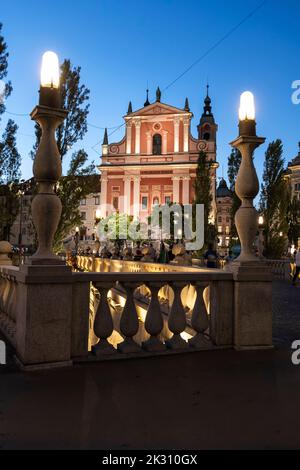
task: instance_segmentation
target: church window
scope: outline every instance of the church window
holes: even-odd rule
[[[153,206],[158,205],[159,205],[159,198],[158,197],[154,197],[153,200]]]
[[[113,208],[117,210],[118,208],[119,199],[116,195],[114,198],[113,196],[113,202],[112,200],[113,204]]]
[[[167,205],[171,203],[171,196],[165,196],[165,204]]]
[[[148,197],[146,196],[142,196],[142,210],[147,210],[148,206]]]
[[[160,134],[155,134],[153,137],[153,155],[161,155],[162,149],[162,138]]]

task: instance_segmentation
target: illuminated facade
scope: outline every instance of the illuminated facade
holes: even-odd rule
[[[216,159],[216,140],[217,128],[211,108],[211,101],[207,92],[204,102],[204,109],[198,127],[198,137],[193,137],[191,133],[191,122],[193,115],[189,107],[188,99],[185,100],[185,107],[181,109],[161,102],[161,93],[158,87],[156,94],[156,101],[150,105],[147,92],[147,99],[142,108],[134,112],[130,102],[127,114],[124,118],[125,122],[125,135],[119,143],[109,143],[106,130],[102,147],[102,161],[99,167],[101,174],[101,200],[100,205],[102,218],[114,211],[119,211],[133,216],[143,221],[152,213],[152,207],[157,204],[179,203],[186,204],[192,203],[194,199],[194,183],[199,152],[204,151],[211,163],[213,206],[211,219],[215,221],[216,209],[215,197],[216,187],[216,170],[218,166]]]

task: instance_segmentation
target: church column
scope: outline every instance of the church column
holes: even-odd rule
[[[173,203],[179,203],[179,189],[180,177],[178,176],[174,176],[172,177],[173,183]]]
[[[180,152],[179,151],[179,134],[180,118],[175,118],[174,121],[174,153]]]
[[[183,176],[183,180],[182,195],[182,204],[189,204],[189,188],[190,190],[189,186],[190,176]]]
[[[133,212],[134,218],[138,218],[139,217],[140,201],[140,177],[141,176],[138,175],[134,176],[134,195]]]
[[[130,215],[130,209],[131,191],[131,180],[130,176],[126,175],[124,177],[124,196],[123,194],[124,200],[124,213]]]
[[[138,120],[136,120],[135,123],[135,154],[139,154],[140,152],[140,132],[141,122]]]
[[[126,122],[126,152],[127,154],[131,154],[131,150],[132,132],[132,122],[131,120]]]
[[[166,154],[167,152],[167,136],[168,132],[167,131],[163,131],[162,134],[162,154]]]
[[[107,212],[107,180],[108,182],[107,174],[102,172],[101,177],[101,186],[100,201],[100,205],[101,217],[104,217],[105,219]]]
[[[189,127],[190,123],[188,118],[185,118],[183,123],[184,127],[184,144],[183,142],[184,147],[183,149],[185,153],[189,151]]]
[[[149,155],[153,154],[152,153],[152,138],[151,133],[149,130],[146,134],[147,153]]]

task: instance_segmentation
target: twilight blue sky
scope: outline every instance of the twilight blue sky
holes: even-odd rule
[[[3,24],[3,33],[9,48],[9,77],[15,89],[7,102],[7,110],[14,113],[29,113],[38,101],[40,60],[44,50],[55,50],[61,59],[70,58],[73,64],[82,66],[82,80],[91,90],[89,123],[100,127],[121,125],[130,99],[135,110],[143,105],[147,83],[153,97],[157,84],[163,90],[186,69],[260,4],[263,0],[212,0],[208,1],[198,0],[52,0],[48,2],[33,0],[12,0],[1,6],[0,20]],[[189,97],[190,107],[194,114],[193,125],[194,135],[202,109],[206,81],[209,80],[214,114],[219,127],[217,157],[220,164],[219,175],[226,174],[227,157],[230,151],[228,142],[237,136],[237,114],[240,92],[250,89],[255,95],[258,134],[266,137],[268,142],[276,137],[283,140],[286,161],[297,154],[297,143],[300,139],[300,106],[291,103],[292,82],[300,78],[299,54],[300,38],[300,3],[296,0],[268,0],[259,10],[186,74],[162,94],[162,101],[183,108],[185,96]],[[34,141],[33,123],[28,116],[12,116],[6,113],[0,123],[1,134],[8,118],[13,117],[19,126],[18,146],[23,158],[22,171],[25,178],[32,176],[32,163],[28,155]],[[99,157],[93,147],[99,152],[104,131],[90,126],[84,140],[75,147],[84,147],[91,159],[99,164]],[[260,177],[266,144],[256,152],[255,162]],[[110,141],[120,140],[122,129],[109,137]]]

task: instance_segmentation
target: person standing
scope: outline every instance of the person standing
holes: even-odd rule
[[[295,265],[295,271],[292,282],[293,285],[296,285],[296,282],[300,272],[300,252],[299,250],[294,253]]]
[[[217,253],[213,248],[213,244],[211,243],[209,243],[208,248],[204,255],[204,260],[205,258],[207,268],[216,268],[217,266],[217,261],[218,257]]]

